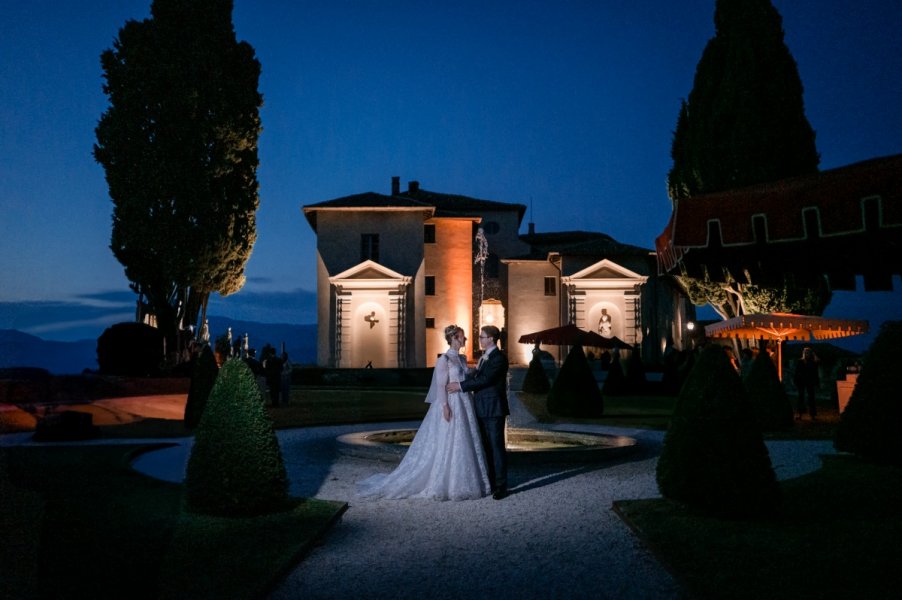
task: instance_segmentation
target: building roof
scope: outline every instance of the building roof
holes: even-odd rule
[[[435,207],[413,199],[400,196],[389,196],[372,192],[367,192],[343,197],[305,206],[302,209],[312,229],[316,232],[316,212],[327,210],[343,211],[356,210],[422,211],[425,219],[432,217],[435,212]]]
[[[575,231],[566,231],[562,232],[532,233],[520,236],[521,241],[530,245],[532,249],[529,253],[515,257],[509,257],[513,260],[546,260],[549,254],[554,253],[572,256],[591,256],[608,257],[642,255],[647,256],[651,251],[647,249],[619,242],[609,235],[597,232]]]
[[[872,269],[875,256],[899,257],[902,238],[902,158],[902,154],[862,162],[812,174],[744,188],[689,198],[676,203],[668,225],[656,240],[659,272],[668,272],[680,266],[691,271],[706,270],[712,278],[718,278],[725,267],[739,280],[748,267],[773,274],[800,268],[798,262],[790,259],[797,254],[806,256],[806,269],[815,268],[826,274],[833,272],[847,282],[850,275]],[[886,274],[900,271],[900,260],[895,259],[878,268]]]
[[[352,195],[304,206],[302,209],[312,228],[316,231],[316,212],[323,210],[424,210],[424,218],[441,217],[474,218],[489,212],[517,212],[518,224],[525,214],[526,206],[521,204],[499,202],[479,199],[461,195],[440,193],[421,189],[418,182],[411,182],[409,189],[403,192],[394,188],[392,196],[371,192]]]
[[[400,197],[416,200],[436,208],[435,217],[457,217],[478,215],[488,212],[505,212],[516,211],[518,215],[518,223],[521,222],[526,210],[526,206],[521,204],[499,202],[474,198],[462,195],[440,193],[422,189],[414,182],[408,190],[400,193]]]

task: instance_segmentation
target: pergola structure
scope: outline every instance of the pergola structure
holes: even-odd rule
[[[870,160],[809,175],[723,192],[697,196],[676,202],[669,223],[656,240],[659,273],[682,273],[699,278],[706,273],[713,281],[723,281],[728,275],[740,283],[781,283],[785,273],[820,273],[828,276],[831,288],[835,290],[856,290],[855,278],[862,275],[866,292],[892,290],[892,276],[902,274],[902,154]]]

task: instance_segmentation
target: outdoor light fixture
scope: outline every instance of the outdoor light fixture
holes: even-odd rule
[[[695,323],[691,321],[689,321],[686,326],[688,331],[693,331],[695,328]]]

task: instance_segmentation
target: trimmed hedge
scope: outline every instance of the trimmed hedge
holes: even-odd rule
[[[229,359],[222,366],[201,418],[188,464],[185,483],[186,507],[191,512],[219,516],[250,516],[280,511],[289,508],[288,479],[279,444],[271,419],[267,413],[254,376],[249,367],[241,359]]]
[[[527,393],[544,394],[549,392],[551,386],[538,352],[534,352],[522,385],[522,390]]]
[[[780,379],[773,362],[766,352],[761,350],[752,362],[746,378],[743,382],[749,399],[755,412],[757,422],[762,431],[770,431],[787,429],[793,427],[793,410],[791,402]]]
[[[605,396],[610,395],[621,395],[627,393],[627,381],[621,363],[619,351],[613,354],[612,360],[607,370],[607,375],[602,388],[602,392]]]
[[[632,394],[643,394],[647,387],[646,370],[640,354],[640,349],[638,345],[633,348],[627,361],[625,377],[626,385],[626,392]]]
[[[100,373],[106,375],[132,376],[137,377],[155,376],[159,374],[164,358],[163,345],[164,336],[159,329],[146,324],[134,322],[116,323],[105,330],[97,340],[97,359]]]
[[[211,392],[216,381],[219,370],[212,348],[207,344],[203,348],[194,366],[184,414],[184,420],[186,428],[193,429],[198,426]]]
[[[883,324],[878,335],[864,357],[862,368],[850,400],[842,414],[834,443],[835,448],[840,451],[850,452],[869,462],[902,466],[902,404],[899,400],[899,365],[902,354],[902,321],[888,321]]]
[[[548,396],[547,405],[549,413],[557,416],[574,417],[599,417],[603,415],[603,399],[596,380],[581,346],[577,345],[572,347],[559,372],[552,386]]]
[[[706,513],[723,516],[742,517],[774,513],[780,502],[779,490],[766,446],[739,376],[721,347],[709,344],[701,352],[678,397],[671,422],[665,437],[656,472],[659,490],[665,498],[685,503]]]

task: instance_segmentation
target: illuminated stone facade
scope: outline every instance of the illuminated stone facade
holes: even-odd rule
[[[466,350],[469,360],[475,360],[479,325],[496,324],[505,332],[504,344],[513,365],[528,364],[533,346],[515,343],[523,334],[568,323],[640,346],[646,361],[658,362],[668,342],[679,348],[685,323],[694,314],[668,276],[658,278],[652,251],[622,244],[603,234],[580,232],[541,234],[519,234],[526,206],[423,191],[415,181],[402,193],[397,178],[393,178],[391,194],[364,193],[306,206],[302,210],[317,235],[318,365],[341,368],[380,368],[429,367],[448,348],[442,332],[449,323],[463,327],[470,341]],[[486,255],[480,259],[477,231],[484,231]]]

